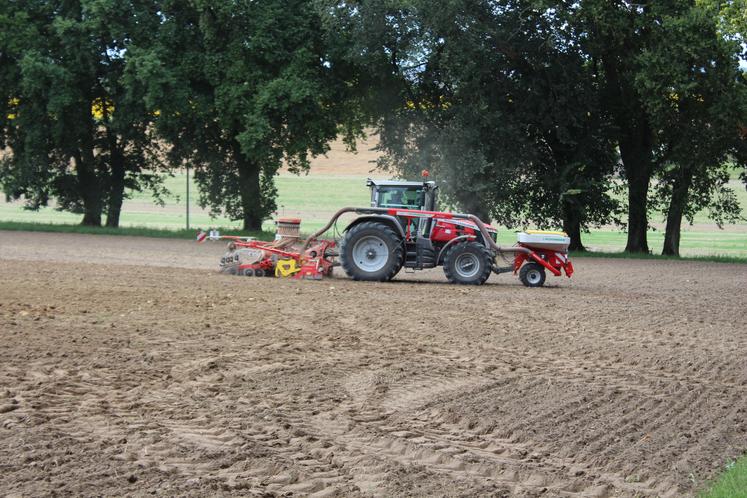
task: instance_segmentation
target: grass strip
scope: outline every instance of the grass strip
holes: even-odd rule
[[[568,254],[573,258],[579,257],[581,258],[588,257],[618,259],[639,259],[652,260],[675,261],[715,262],[718,263],[747,264],[747,257],[723,255],[680,256],[680,257],[655,254],[616,252],[592,251],[575,251]]]
[[[712,485],[710,489],[700,494],[700,498],[747,498],[747,455],[734,462],[730,462],[726,467],[726,471],[719,476]]]
[[[152,237],[161,238],[196,239],[197,230],[177,229],[179,230],[145,227],[118,227],[120,228],[86,226],[74,224],[41,223],[27,222],[0,221],[0,230],[13,231],[68,233],[103,235]],[[234,235],[254,237],[261,240],[272,240],[274,233],[259,231],[244,231],[233,228],[222,229],[218,228],[219,232]]]

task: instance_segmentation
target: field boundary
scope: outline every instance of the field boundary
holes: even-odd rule
[[[97,235],[130,236],[159,238],[194,239],[198,229],[180,229],[176,230],[145,227],[94,227],[75,224],[37,223],[29,222],[0,221],[0,231],[17,231],[84,234]],[[644,259],[649,260],[706,262],[740,264],[747,264],[747,257],[722,255],[684,256],[677,257],[654,254],[635,254],[620,252],[588,251],[570,252],[572,258],[587,258]],[[274,233],[265,231],[244,231],[231,227],[225,228],[217,227],[218,232],[249,237],[254,237],[260,240],[272,240]]]
[[[709,489],[699,494],[700,498],[743,498],[747,497],[747,454],[740,458],[727,464],[726,469],[710,483]]]
[[[123,236],[151,237],[158,238],[195,239],[199,229],[172,229],[144,227],[120,227],[116,228],[103,226],[102,227],[86,226],[77,224],[45,223],[5,221],[0,221],[0,231],[16,231],[62,233]],[[261,240],[271,240],[274,236],[272,232],[258,231],[244,231],[231,227],[227,228],[215,227],[220,232],[229,232],[233,234],[248,237],[254,237]]]

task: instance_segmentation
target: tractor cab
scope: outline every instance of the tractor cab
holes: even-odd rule
[[[437,185],[432,181],[417,182],[413,181],[375,180],[368,178],[367,185],[371,190],[371,207],[394,208],[434,211],[436,210],[436,193]]]

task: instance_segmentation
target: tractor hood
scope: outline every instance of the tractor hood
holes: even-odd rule
[[[455,219],[437,218],[438,222],[466,227],[470,228],[476,231],[480,231],[476,224],[471,221],[462,219]],[[484,224],[489,233],[497,233],[497,229],[488,224]]]

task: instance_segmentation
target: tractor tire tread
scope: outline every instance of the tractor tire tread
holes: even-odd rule
[[[534,261],[530,261],[522,266],[519,272],[519,276],[521,283],[527,287],[533,288],[536,287],[541,287],[544,285],[546,278],[546,272],[545,267]],[[531,270],[535,270],[539,272],[539,281],[535,282],[530,282],[528,275]]]
[[[443,267],[445,275],[449,282],[462,285],[482,285],[488,279],[491,274],[493,265],[493,258],[490,250],[478,242],[472,241],[464,241],[456,244],[450,248],[444,258]],[[458,275],[453,269],[453,260],[461,253],[467,251],[471,251],[482,255],[481,268],[476,278],[469,280],[465,280]]]
[[[362,222],[349,229],[342,241],[340,249],[341,261],[341,265],[347,275],[355,280],[359,280],[378,281],[382,282],[389,281],[400,271],[404,264],[405,251],[402,242],[396,232],[390,227],[383,223],[368,221],[370,222]],[[376,276],[370,276],[360,272],[356,266],[351,262],[352,258],[348,253],[348,246],[357,238],[360,233],[368,230],[377,231],[383,237],[388,240],[392,254],[387,267]],[[350,250],[352,253],[352,246]]]

